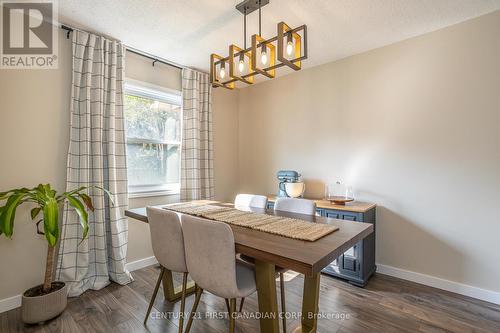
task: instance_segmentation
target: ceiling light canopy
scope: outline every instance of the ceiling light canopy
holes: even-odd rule
[[[210,76],[212,87],[224,87],[230,89],[234,89],[237,81],[247,84],[253,84],[255,75],[261,74],[269,78],[274,78],[276,73],[276,69],[286,65],[294,70],[300,70],[302,60],[307,59],[307,27],[304,25],[294,28],[289,27],[286,23],[282,22],[277,24],[277,35],[268,39],[263,38],[261,34],[261,8],[270,2],[267,0],[245,0],[236,6],[236,9],[244,15],[244,46],[241,48],[233,44],[229,46],[229,55],[225,57],[215,54],[211,54],[210,61]],[[259,10],[259,33],[251,36],[251,46],[247,48],[246,41],[246,16],[256,10]]]

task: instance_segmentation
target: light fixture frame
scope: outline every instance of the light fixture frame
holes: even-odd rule
[[[253,69],[256,73],[261,74],[270,78],[275,78],[276,51],[275,47],[272,43],[267,41],[258,34],[254,34],[251,39],[252,41],[251,52],[253,56],[251,60]],[[257,49],[263,45],[261,44],[265,44],[267,49],[269,49],[269,59],[270,59],[268,67],[273,69],[268,70],[258,67],[257,62]]]
[[[277,23],[277,35],[267,40],[261,36],[261,8],[269,3],[269,0],[244,0],[236,6],[236,9],[244,15],[244,50],[233,44],[229,46],[229,57],[223,57],[216,54],[211,54],[210,63],[210,80],[213,87],[223,87],[229,89],[234,89],[236,80],[248,84],[253,84],[255,75],[260,74],[272,79],[276,77],[276,69],[285,66],[289,67],[296,71],[301,69],[302,61],[308,58],[307,49],[307,26],[303,25],[292,29],[284,22]],[[248,14],[258,10],[259,12],[259,33],[251,36],[252,44],[248,49],[246,45],[246,18]],[[257,61],[258,47],[265,47],[269,52],[269,63],[267,67],[260,68]],[[236,64],[235,57],[239,58],[243,56],[247,58],[248,70],[245,74],[240,75],[236,74]],[[229,71],[228,80],[223,82],[218,77],[216,66],[223,62],[227,62],[229,66]],[[294,46],[295,54],[293,59],[288,59],[285,55],[286,46],[284,40],[289,37],[295,40]]]
[[[278,34],[277,38],[278,50],[278,56],[277,54],[278,61],[293,69],[297,71],[301,69],[302,60],[307,58],[307,29],[306,25],[293,29],[289,27],[284,21],[278,23]],[[286,58],[285,53],[285,45],[284,40],[287,34],[292,34],[292,38],[294,39],[295,53],[295,58],[290,60]],[[302,39],[303,37],[304,42],[304,46],[303,50],[304,54],[302,57]],[[297,33],[297,32],[303,30],[302,37]]]
[[[254,84],[254,79],[255,72],[253,69],[253,58],[251,50],[245,50],[241,48],[234,44],[231,44],[229,47],[229,78],[237,80],[243,82],[247,84]],[[239,57],[243,51],[244,57],[248,58],[248,72],[245,79],[243,76],[235,74],[235,57]]]
[[[216,64],[218,63],[226,60],[225,58],[216,54],[212,53],[210,59],[211,64],[210,65],[210,80],[213,87],[223,87],[231,90],[235,88],[235,84],[233,80],[229,80],[225,82],[222,82],[218,80],[216,72]]]

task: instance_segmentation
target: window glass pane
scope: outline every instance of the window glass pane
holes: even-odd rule
[[[125,95],[125,120],[128,139],[144,139],[165,142],[180,142],[180,106],[158,101],[152,99],[130,95]]]
[[[129,186],[148,185],[175,184],[180,182],[179,173],[179,145],[127,143],[127,166]]]

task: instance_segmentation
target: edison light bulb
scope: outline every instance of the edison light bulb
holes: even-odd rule
[[[293,51],[293,43],[292,41],[288,41],[286,49],[287,54],[290,56],[292,55]]]
[[[238,66],[239,72],[242,73],[243,73],[243,72],[245,68],[245,64],[243,60],[240,60]]]
[[[267,54],[266,52],[262,52],[261,57],[261,63],[264,65],[268,64],[267,63],[268,57],[267,59]]]
[[[223,66],[220,70],[219,75],[222,80],[225,76],[226,72],[224,67]]]

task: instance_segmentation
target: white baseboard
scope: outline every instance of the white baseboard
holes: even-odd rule
[[[481,300],[497,304],[500,304],[500,292],[497,292],[484,289],[432,276],[385,265],[377,264],[377,272],[383,274],[414,282],[436,288],[467,296]]]
[[[4,299],[0,299],[0,313],[2,313],[16,308],[21,306],[21,301],[22,297],[21,295],[17,295],[12,297]],[[148,266],[157,264],[158,263],[155,257],[153,256],[128,263],[127,262],[126,267],[130,272],[141,269]]]
[[[0,313],[2,313],[16,308],[21,306],[22,295],[17,295],[12,297],[0,300]]]
[[[126,264],[126,269],[131,272],[137,270],[153,265],[157,264],[158,262],[154,256],[150,256],[152,257],[148,257],[134,261],[130,262]]]

